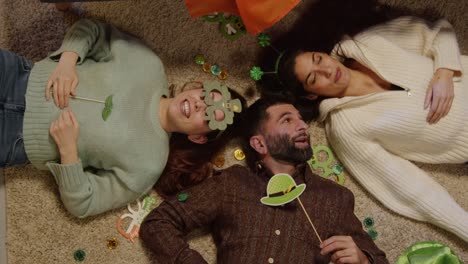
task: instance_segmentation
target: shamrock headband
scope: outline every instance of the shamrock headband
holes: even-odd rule
[[[225,130],[227,126],[233,123],[234,112],[239,113],[242,111],[242,105],[240,100],[238,99],[231,100],[231,94],[226,86],[222,85],[219,82],[216,81],[204,84],[204,87],[202,93],[204,97],[204,101],[207,107],[206,112],[205,120],[209,121],[209,126],[211,130]],[[224,116],[223,120],[216,120],[215,112],[219,110],[223,112]],[[217,100],[210,96],[212,92],[219,92],[221,95],[221,99]]]
[[[264,74],[275,74],[277,78],[278,76],[278,69],[280,61],[283,56],[285,52],[280,52],[272,46],[271,45],[270,40],[271,40],[269,36],[264,33],[260,33],[257,38],[259,45],[262,47],[270,46],[274,50],[279,54],[275,62],[275,68],[273,72],[264,72],[260,67],[256,66],[252,67],[252,68],[249,73],[250,73],[250,77],[254,80],[257,81],[261,80]]]

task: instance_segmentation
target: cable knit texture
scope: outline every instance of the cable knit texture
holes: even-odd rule
[[[457,41],[450,24],[444,19],[431,24],[413,17],[403,17],[382,25],[376,26],[351,38],[344,39],[341,43],[341,51],[336,47],[331,54],[337,58],[338,52],[361,63],[376,73],[382,78],[405,89],[405,91],[388,91],[361,96],[326,99],[320,105],[320,121],[326,121],[326,134],[336,153],[348,170],[363,186],[386,206],[399,214],[415,219],[432,223],[454,233],[468,242],[468,213],[456,203],[449,193],[426,173],[410,161],[414,161],[434,164],[445,163],[462,163],[468,161],[468,83],[468,79],[463,72],[468,66],[468,57],[460,55]],[[436,124],[431,125],[425,122],[429,109],[423,110],[426,91],[434,72],[441,67],[455,71],[454,84],[455,98],[449,114]]]
[[[34,65],[29,80],[26,98],[26,111],[24,121],[24,140],[28,157],[35,166],[41,169],[50,169],[57,182],[64,205],[72,214],[81,217],[97,214],[123,205],[137,198],[152,187],[161,174],[167,160],[169,136],[160,126],[158,115],[160,97],[168,94],[166,77],[163,66],[159,58],[139,41],[120,32],[111,26],[88,20],[81,20],[70,28],[60,49]],[[80,124],[78,147],[80,162],[65,166],[57,162],[59,158],[57,148],[49,134],[49,126],[61,113],[52,100],[46,102],[44,94],[47,81],[64,51],[73,51],[79,54],[77,69],[79,81],[76,91],[78,96],[104,101],[108,96],[113,96],[113,106],[111,114],[105,122],[101,116],[105,104],[71,99],[68,106],[75,114]]]

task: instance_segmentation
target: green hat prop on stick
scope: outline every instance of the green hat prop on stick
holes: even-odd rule
[[[322,243],[322,240],[319,235],[299,197],[304,191],[307,185],[303,184],[297,185],[292,177],[288,174],[280,173],[282,174],[276,174],[270,178],[267,187],[267,196],[260,198],[261,203],[270,206],[278,206],[286,204],[293,201],[293,200],[297,199],[301,207],[313,229],[320,243]]]
[[[204,96],[204,100],[207,107],[206,112],[205,120],[208,120],[210,129],[215,130],[225,130],[227,126],[233,123],[234,113],[240,113],[242,110],[242,105],[240,100],[238,99],[231,100],[231,94],[226,86],[222,85],[219,82],[215,81],[214,82],[206,83],[205,82],[202,94]],[[219,111],[218,110],[223,112],[224,116],[223,120],[216,120],[215,111]],[[218,92],[222,95],[220,100],[214,100],[212,96],[210,96],[212,92]]]
[[[267,192],[268,196],[261,198],[261,202],[266,205],[273,206],[278,206],[286,204],[292,201],[300,196],[306,188],[305,184],[296,185],[295,181],[290,175],[286,174],[275,174],[270,180],[267,186]]]

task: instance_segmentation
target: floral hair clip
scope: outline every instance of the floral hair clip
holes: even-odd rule
[[[273,74],[277,75],[279,63],[284,53],[285,52],[280,52],[275,48],[271,45],[271,39],[267,34],[263,33],[262,33],[257,36],[258,42],[258,43],[261,47],[265,47],[269,46],[280,55],[277,58],[275,63],[275,67],[274,71],[265,72],[258,66],[253,66],[250,71],[249,74],[252,79],[256,81],[258,81],[262,79],[263,75],[268,74]]]

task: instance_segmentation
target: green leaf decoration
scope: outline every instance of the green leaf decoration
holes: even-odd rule
[[[102,112],[102,117],[105,122],[107,119],[110,115],[112,111],[113,105],[113,95],[111,95],[107,97],[105,101],[105,106]]]
[[[261,47],[265,47],[270,45],[271,39],[266,33],[260,33],[257,38],[258,40],[258,42]]]
[[[264,73],[261,69],[260,67],[256,66],[254,66],[250,71],[250,76],[253,80],[257,81],[261,80],[262,77]]]
[[[107,97],[105,101],[105,108],[110,108],[112,111],[113,103],[113,95],[111,95]]]

